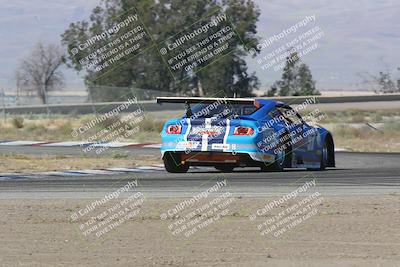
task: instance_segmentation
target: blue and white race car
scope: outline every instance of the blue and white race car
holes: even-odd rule
[[[259,167],[263,170],[270,170],[281,171],[285,168],[306,168],[310,170],[323,170],[327,167],[335,167],[334,143],[331,133],[327,130],[319,126],[312,126],[304,121],[295,109],[284,103],[276,100],[228,98],[200,98],[158,97],[156,103],[180,103],[185,104],[186,114],[181,118],[168,120],[161,131],[162,141],[161,152],[165,167],[168,172],[177,173],[187,172],[190,166],[212,166],[223,172],[230,172],[236,167]]]

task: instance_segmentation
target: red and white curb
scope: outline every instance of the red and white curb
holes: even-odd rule
[[[21,173],[0,173],[0,181],[12,180],[25,179],[32,179],[54,177],[77,177],[81,176],[104,175],[111,175],[129,173],[142,173],[161,172],[165,170],[163,165],[154,165],[150,166],[144,166],[129,168],[111,168],[87,170],[77,170],[61,171],[43,172]]]
[[[148,143],[121,142],[98,143],[94,142],[70,141],[57,142],[45,141],[0,141],[0,146],[18,146],[51,147],[84,147],[91,146],[96,147],[119,148],[128,147],[151,148],[160,148],[162,144]]]

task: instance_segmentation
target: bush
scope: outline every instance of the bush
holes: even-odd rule
[[[117,125],[121,120],[121,119],[120,115],[114,115],[116,116],[112,116],[108,117],[98,125],[98,128],[103,129],[108,129],[106,128],[111,127]]]
[[[142,131],[149,132],[161,132],[162,129],[164,124],[164,121],[163,121],[156,119],[152,116],[147,115],[144,119],[140,124],[140,127]]]
[[[30,132],[40,134],[42,135],[46,133],[47,132],[47,128],[45,126],[36,124],[29,124],[31,125],[27,126],[27,132]]]
[[[355,123],[361,123],[366,121],[364,114],[355,114],[351,117],[350,122]]]
[[[72,125],[70,121],[68,121],[63,123],[59,126],[59,130],[61,134],[68,136],[70,136],[72,131],[73,131],[73,129]]]
[[[18,129],[20,129],[24,127],[24,121],[23,117],[14,117],[11,122],[14,127]]]

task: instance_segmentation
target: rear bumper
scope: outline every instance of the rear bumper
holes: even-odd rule
[[[215,139],[207,143],[205,147],[201,141],[183,141],[171,138],[163,138],[161,149],[162,158],[166,152],[184,154],[193,156],[198,155],[195,159],[198,164],[202,162],[206,163],[211,162],[216,162],[220,163],[221,160],[214,160],[219,157],[213,157],[215,156],[226,157],[226,163],[231,163],[239,160],[234,157],[233,158],[229,155],[245,155],[253,161],[260,163],[271,163],[275,161],[276,156],[273,150],[262,150],[257,147],[255,137],[246,137],[237,136],[229,138],[227,142]],[[199,155],[207,155],[215,158],[211,160],[204,156]]]
[[[270,155],[261,153],[257,153],[245,152],[246,153],[216,152],[213,151],[209,152],[190,152],[164,151],[165,152],[173,153],[177,155],[180,160],[182,164],[188,164],[191,166],[207,166],[228,165],[242,167],[257,167],[265,165],[265,163],[271,163],[275,161],[275,156]]]

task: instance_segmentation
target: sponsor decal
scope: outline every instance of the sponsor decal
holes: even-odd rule
[[[208,128],[200,127],[193,127],[192,134],[197,135],[201,135],[216,136],[220,135],[223,131],[224,127],[216,126],[212,126]]]
[[[230,145],[228,144],[212,144],[212,149],[226,150],[230,148]]]
[[[178,142],[178,143],[176,147],[178,149],[195,149],[199,146],[199,142],[193,141],[182,141]]]

